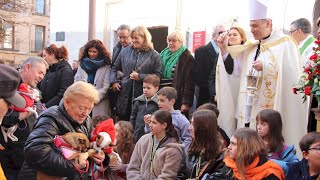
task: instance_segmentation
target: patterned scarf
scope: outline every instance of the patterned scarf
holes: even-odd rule
[[[87,82],[93,84],[94,84],[94,80],[97,69],[105,65],[105,59],[91,59],[87,57],[84,57],[80,63],[81,68],[88,74],[88,77]]]
[[[165,48],[160,54],[160,56],[162,60],[162,67],[163,71],[162,73],[162,77],[167,78],[171,78],[173,77],[172,70],[173,68],[177,63],[182,53],[187,49],[186,46],[182,45],[176,52],[172,53],[171,52],[169,49],[169,47]]]

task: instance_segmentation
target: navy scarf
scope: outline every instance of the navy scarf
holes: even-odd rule
[[[93,84],[94,84],[95,75],[98,68],[99,68],[105,65],[105,59],[91,59],[87,57],[84,57],[81,62],[80,65],[83,70],[88,74],[88,77],[87,82]]]

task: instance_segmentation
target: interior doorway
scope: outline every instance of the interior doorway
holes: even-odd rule
[[[168,35],[168,26],[152,26],[147,28],[151,34],[152,36],[152,40],[154,47],[155,50],[160,53],[161,51],[167,47],[167,43],[166,39]]]

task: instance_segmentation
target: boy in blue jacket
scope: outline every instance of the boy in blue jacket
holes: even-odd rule
[[[179,137],[185,147],[185,149],[187,149],[191,142],[192,136],[191,137],[191,132],[189,131],[190,123],[188,119],[182,114],[180,110],[175,110],[174,107],[175,101],[177,97],[177,91],[172,87],[164,87],[159,90],[157,94],[159,110],[160,109],[166,110],[170,112],[172,117],[172,121],[174,126],[177,131]],[[145,129],[146,133],[149,133],[150,131],[148,124],[150,123],[150,119],[151,117],[150,115],[145,117],[145,121],[146,125]]]
[[[304,180],[315,180],[319,178],[320,170],[320,133],[318,132],[311,132],[303,136],[299,143],[300,148],[302,152],[303,158],[301,161],[287,164],[288,168],[288,171],[286,175],[286,179],[291,180],[295,179]]]

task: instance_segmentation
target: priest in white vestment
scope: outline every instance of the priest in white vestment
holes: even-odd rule
[[[245,45],[235,46],[229,46],[228,51],[234,59],[241,57],[242,67],[240,81],[240,86],[235,116],[237,120],[237,128],[245,127],[245,119],[247,99],[247,76],[250,71],[256,71],[262,77],[257,89],[254,93],[250,118],[250,128],[256,129],[256,117],[257,113],[264,109],[273,109],[279,111],[282,117],[283,123],[283,135],[287,144],[293,144],[298,148],[301,137],[307,133],[307,105],[302,102],[302,96],[292,93],[292,87],[297,83],[301,72],[298,47],[294,40],[289,36],[283,34],[272,29],[272,20],[267,17],[267,9],[265,5],[258,0],[252,0],[250,4],[254,6],[250,8],[250,23],[251,31],[254,37],[255,41],[248,41]],[[227,82],[219,82],[222,83],[229,83]]]

